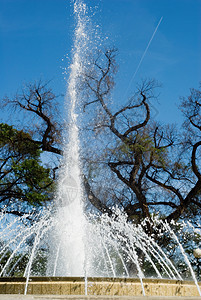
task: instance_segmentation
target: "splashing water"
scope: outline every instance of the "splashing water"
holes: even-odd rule
[[[72,63],[70,67],[70,76],[68,86],[68,92],[66,98],[66,102],[70,101],[69,130],[68,128],[68,144],[64,146],[64,153],[63,166],[60,173],[56,203],[57,209],[56,219],[57,221],[54,239],[55,248],[57,260],[57,267],[54,267],[54,274],[62,276],[67,275],[73,276],[84,275],[85,248],[84,237],[85,219],[83,211],[83,196],[80,170],[79,147],[79,133],[77,123],[77,110],[79,94],[78,87],[79,78],[83,72],[85,52],[87,48],[89,39],[87,33],[87,18],[86,5],[81,1],[76,1],[74,4],[74,13],[76,16],[77,24],[75,30],[75,34]]]
[[[84,218],[84,224],[87,234],[87,238],[83,229],[80,233],[76,231],[81,229],[78,225],[74,233],[68,220],[62,225],[63,220],[59,221],[49,212],[45,212],[41,217],[40,221],[35,223],[31,226],[23,225],[22,223],[26,217],[20,217],[9,223],[9,233],[6,228],[1,228],[1,233],[6,232],[7,239],[0,253],[0,275],[6,277],[15,274],[21,277],[23,273],[27,279],[26,282],[25,293],[26,293],[30,276],[38,276],[42,275],[55,276],[82,276],[87,275],[91,277],[138,277],[141,282],[143,292],[143,278],[147,277],[156,278],[183,279],[179,273],[178,266],[175,265],[182,256],[188,270],[188,276],[194,280],[200,294],[199,287],[188,256],[185,252],[181,244],[180,239],[171,226],[156,218],[152,220],[152,227],[158,236],[156,240],[149,235],[148,236],[143,228],[144,224],[138,225],[128,222],[127,217],[122,211],[117,208],[113,208],[113,216],[108,216],[107,214],[99,216],[90,215]],[[52,232],[55,234],[55,246],[48,255],[50,262],[45,270],[41,271],[44,268],[45,260],[41,263],[37,261],[41,256],[43,251],[50,241],[49,237]],[[172,252],[177,254],[175,263],[168,258],[169,249],[160,246],[160,238],[164,238],[165,235],[168,239],[168,244],[174,248]],[[196,230],[188,221],[188,224],[178,224],[181,228],[182,234],[190,234],[193,236]],[[18,269],[22,260],[26,257],[26,267],[23,272]],[[69,237],[69,232],[62,233],[62,229],[70,230],[71,238],[66,241],[66,236]],[[81,244],[83,252],[80,260],[78,256],[80,245]],[[0,216],[1,222],[6,216],[6,210]],[[61,224],[60,237],[57,229]],[[67,247],[64,255],[62,247]],[[75,265],[78,259],[80,265]],[[72,234],[79,234],[78,238]],[[72,245],[74,253],[70,251]],[[65,241],[61,241],[63,237]]]
[[[74,4],[74,13],[76,17],[76,23],[72,63],[70,67],[70,75],[68,83],[68,92],[65,99],[70,105],[68,137],[68,143],[64,143],[64,155],[58,183],[58,188],[55,198],[56,208],[54,213],[44,210],[40,216],[40,221],[28,225],[27,219],[31,215],[15,218],[7,218],[6,208],[0,214],[0,232],[3,243],[0,252],[0,276],[23,275],[27,278],[25,290],[26,295],[28,283],[30,276],[93,276],[116,277],[139,277],[144,295],[143,278],[146,276],[151,277],[176,279],[183,280],[177,268],[168,257],[168,251],[160,246],[160,237],[169,234],[169,245],[173,239],[173,244],[179,257],[182,255],[200,292],[195,275],[183,248],[178,238],[171,227],[157,219],[152,220],[152,226],[158,234],[157,239],[147,234],[142,225],[136,225],[128,221],[127,217],[119,208],[113,208],[113,215],[85,215],[83,207],[84,195],[82,189],[79,152],[79,132],[77,123],[78,119],[79,81],[85,69],[87,53],[91,43],[88,31],[90,19],[87,13],[87,8],[83,1],[77,0]],[[183,227],[185,232],[187,227],[194,233],[193,226],[189,223]]]

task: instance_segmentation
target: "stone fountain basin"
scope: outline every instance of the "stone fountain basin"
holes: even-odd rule
[[[38,295],[85,295],[86,282],[83,277],[30,277],[27,292],[27,294]],[[135,278],[115,278],[89,277],[87,280],[87,294],[90,295],[125,296],[142,296],[142,287],[139,279]],[[163,279],[143,279],[143,282],[146,296],[184,296],[186,297],[199,296],[197,289],[193,281],[186,281]],[[0,294],[24,294],[26,278],[8,277],[0,277]],[[201,288],[201,282],[199,284]]]

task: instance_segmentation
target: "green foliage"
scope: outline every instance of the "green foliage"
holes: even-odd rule
[[[46,249],[40,248],[37,252],[34,258],[31,270],[31,275],[34,276],[46,276],[47,265],[48,259],[48,253]]]
[[[25,159],[22,163],[18,163],[14,162],[13,167],[13,171],[15,175],[17,178],[21,178],[20,183],[20,185],[24,191],[24,194],[28,202],[32,204],[37,203],[37,204],[41,204],[49,198],[49,193],[47,192],[51,192],[51,185],[52,181],[50,177],[50,169],[46,168],[45,168],[39,164],[39,162],[35,159]]]
[[[53,182],[50,175],[50,169],[41,165],[40,156],[41,152],[38,147],[37,143],[34,142],[29,134],[15,129],[13,127],[6,124],[0,124],[0,202],[11,201],[9,200],[24,201],[32,205],[40,205],[52,198],[53,186]]]
[[[3,270],[3,275],[6,274],[6,276],[17,277],[23,277],[26,268],[30,258],[30,253],[23,251],[18,251],[14,254],[12,248],[7,248],[4,253],[0,255],[0,274]],[[35,254],[31,267],[31,275],[34,276],[46,276],[47,260],[48,257],[47,250],[42,248],[39,248]],[[0,243],[1,248],[3,248],[3,243]],[[11,262],[7,265],[5,264],[9,261]]]
[[[25,156],[30,157],[30,156],[35,157],[39,157],[40,153],[40,152],[37,146],[33,142],[30,135],[26,133],[21,130],[19,131],[13,128],[13,126],[9,126],[8,124],[1,123],[0,126],[0,144],[1,154],[5,154],[9,152],[13,157],[17,155]]]

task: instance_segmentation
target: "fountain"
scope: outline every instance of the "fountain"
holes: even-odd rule
[[[146,223],[137,225],[127,221],[127,216],[117,207],[112,208],[113,212],[112,217],[106,214],[100,215],[84,214],[83,203],[84,195],[82,188],[79,153],[79,133],[77,123],[78,100],[79,96],[78,83],[80,77],[84,71],[87,53],[91,41],[87,31],[90,21],[85,3],[81,0],[75,0],[74,5],[74,11],[76,18],[76,23],[72,63],[70,67],[70,77],[68,83],[68,92],[65,101],[70,102],[69,125],[67,130],[68,143],[64,143],[64,155],[58,183],[58,187],[56,195],[54,212],[44,209],[38,217],[39,221],[29,225],[27,219],[29,215],[21,217],[7,218],[6,209],[1,212],[0,219],[1,226],[0,230],[2,243],[0,251],[0,293],[50,294],[129,295],[155,295],[180,296],[201,295],[200,288],[187,255],[172,227],[166,223],[162,223],[157,217],[153,218],[153,227],[158,235],[158,240],[168,234],[170,243],[175,250],[177,257],[182,255],[188,269],[186,273],[194,281],[184,281],[173,261],[169,258],[170,244],[166,252],[155,239],[145,232]],[[189,223],[180,225],[182,235],[185,231],[194,235],[194,227]]]
[[[199,295],[199,285],[196,279],[188,258],[179,240],[170,225],[162,222],[157,218],[153,218],[153,227],[158,233],[158,240],[166,235],[170,236],[169,245],[174,246],[178,257],[183,256],[183,260],[189,268],[187,275],[195,281],[184,281],[182,276],[172,260],[168,258],[168,253],[158,245],[154,239],[146,234],[143,228],[147,224],[136,225],[128,222],[125,214],[117,208],[113,208],[114,213],[111,217],[107,215],[97,216],[89,216],[84,220],[89,239],[84,236],[86,243],[85,245],[79,235],[75,244],[83,246],[80,259],[76,248],[75,254],[77,261],[73,259],[73,254],[68,247],[74,242],[75,236],[61,245],[61,239],[58,239],[57,225],[61,222],[51,217],[51,213],[47,211],[41,215],[40,221],[35,223],[31,226],[21,225],[27,216],[16,218],[11,221],[7,227],[2,227],[1,235],[4,239],[5,243],[0,252],[1,273],[0,282],[0,293],[50,294],[127,295],[188,296]],[[45,258],[43,254],[49,240],[50,232],[55,234],[55,247],[50,252],[45,270],[44,271]],[[187,224],[180,224],[181,234],[187,233],[192,235],[200,233],[191,224]],[[1,224],[7,223],[6,212],[1,212]],[[26,268],[18,269],[22,260],[26,260]],[[61,247],[65,247],[67,243],[66,259]],[[62,238],[68,237],[68,232],[64,231]],[[69,263],[65,261],[68,257],[73,261]],[[69,229],[69,224],[62,225]]]

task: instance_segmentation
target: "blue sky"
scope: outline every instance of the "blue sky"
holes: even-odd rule
[[[93,19],[101,28],[102,35],[108,38],[109,44],[119,48],[118,60],[119,70],[117,77],[115,91],[113,95],[113,101],[123,105],[134,90],[134,85],[142,78],[154,78],[161,82],[163,86],[160,90],[159,102],[154,104],[158,112],[157,119],[164,122],[181,122],[181,115],[177,107],[179,103],[179,96],[188,96],[190,87],[198,88],[201,77],[201,17],[201,0],[90,0],[86,0],[86,4],[93,7],[97,6]],[[0,97],[14,94],[24,83],[33,81],[42,78],[46,80],[52,79],[52,85],[58,93],[65,93],[65,82],[62,72],[62,67],[68,66],[70,59],[62,60],[67,53],[70,58],[74,25],[72,4],[71,0],[0,0]],[[143,53],[161,17],[163,19],[136,75],[132,83],[131,80]]]

